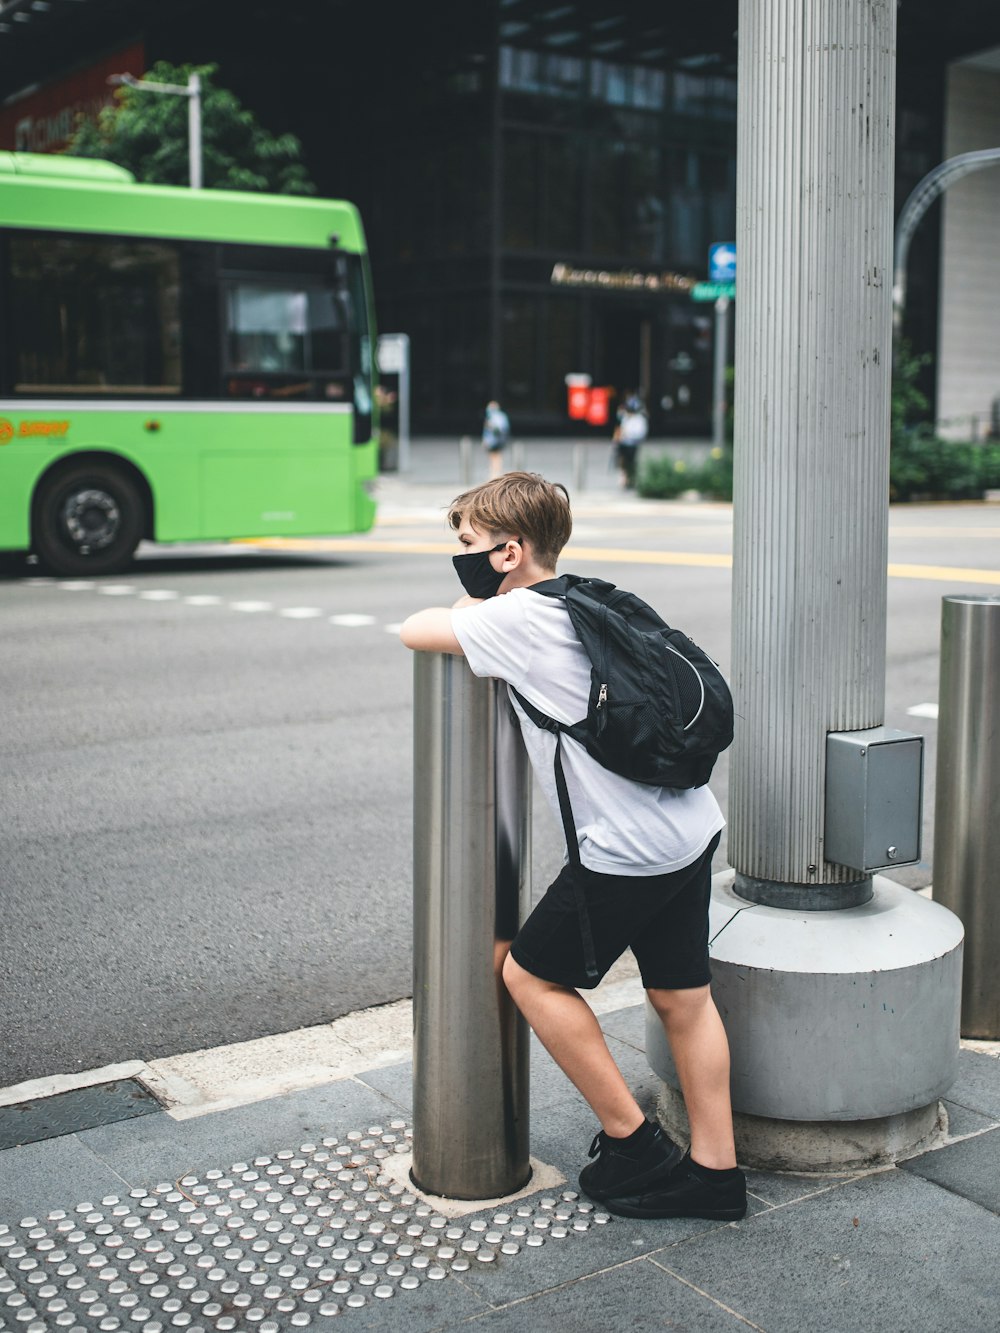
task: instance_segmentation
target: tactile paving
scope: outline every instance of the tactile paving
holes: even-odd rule
[[[0,1226],[0,1329],[34,1333],[133,1330],[137,1333],[216,1333],[250,1329],[265,1333],[322,1325],[329,1319],[469,1270],[476,1263],[509,1263],[526,1250],[580,1236],[611,1221],[611,1216],[569,1189],[525,1200],[456,1222],[391,1177],[384,1165],[393,1154],[409,1152],[412,1132],[402,1120],[239,1163],[116,1196]]]

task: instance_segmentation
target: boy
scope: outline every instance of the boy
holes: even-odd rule
[[[519,931],[503,964],[503,978],[515,1002],[545,1047],[586,1099],[602,1124],[580,1177],[581,1189],[614,1213],[639,1217],[741,1218],[746,1212],[745,1178],[736,1165],[729,1091],[729,1054],[726,1036],[710,995],[707,945],[711,863],[724,821],[709,787],[680,791],[638,784],[604,769],[572,738],[561,737],[563,761],[582,865],[567,864]],[[431,608],[409,617],[400,634],[411,649],[464,654],[474,674],[500,678],[547,715],[570,724],[586,715],[591,665],[573,629],[563,600],[530,592],[532,585],[550,578],[573,526],[567,492],[534,474],[516,471],[478,486],[455,499],[448,517],[463,550],[453,561],[466,594],[451,608]],[[573,876],[582,879],[600,976],[631,946],[649,997],[670,1042],[691,1125],[691,1146],[685,1155],[638,1107],[610,1053],[597,1020],[578,990],[598,984],[587,973]],[[511,696],[532,767],[558,818],[559,809],[553,770],[555,736],[531,722]]]

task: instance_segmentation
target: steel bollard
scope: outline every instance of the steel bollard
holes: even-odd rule
[[[955,595],[942,598],[942,618],[934,858],[934,898],[960,917],[966,929],[962,994],[962,1034],[968,1037],[1000,1039],[1000,885],[997,881],[997,867],[1000,862],[1000,596]]]
[[[586,483],[587,459],[587,444],[577,441],[573,447],[573,465],[574,491],[581,494],[584,490]]]
[[[462,436],[459,443],[459,466],[462,487],[467,487],[471,485],[472,469],[472,437]]]
[[[414,656],[414,724],[413,1183],[430,1193],[461,1199],[493,1199],[516,1192],[529,1180],[529,1051],[527,1027],[512,1002],[499,973],[510,942],[527,910],[530,896],[530,770],[505,687],[473,675],[463,657],[418,651]]]
[[[520,441],[515,441],[512,446],[512,471],[522,471],[526,470],[526,456],[524,443]]]

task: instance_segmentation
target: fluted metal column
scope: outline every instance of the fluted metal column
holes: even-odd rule
[[[742,0],[740,5],[737,224],[739,267],[736,325],[733,687],[739,720],[731,767],[729,852],[739,894],[758,902],[797,907],[850,906],[871,897],[871,878],[824,861],[824,758],[827,731],[872,728],[884,720],[894,94],[895,0]]]

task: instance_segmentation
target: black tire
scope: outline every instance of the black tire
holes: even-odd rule
[[[144,510],[140,494],[132,480],[113,466],[82,464],[55,475],[43,483],[34,511],[33,544],[40,561],[48,571],[60,575],[102,574],[117,573],[127,567],[143,534]]]

